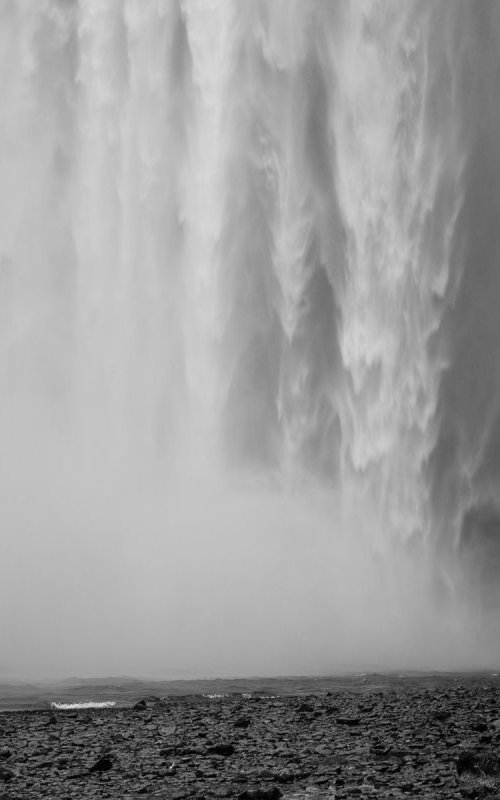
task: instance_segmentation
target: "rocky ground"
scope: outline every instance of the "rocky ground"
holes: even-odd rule
[[[309,800],[376,797],[433,799],[500,797],[500,683],[485,678],[430,687],[413,682],[388,689],[369,686],[362,692],[339,691],[306,696],[260,697],[256,696],[147,698],[131,708],[69,711],[19,711],[0,714],[0,798],[12,800],[75,798],[158,798],[180,800],[187,798],[238,798],[242,800],[284,798]]]

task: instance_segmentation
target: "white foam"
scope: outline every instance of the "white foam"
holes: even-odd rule
[[[59,702],[51,702],[51,707],[58,710],[72,710],[77,709],[100,708],[109,708],[116,705],[115,701],[88,701],[84,702],[71,703]]]

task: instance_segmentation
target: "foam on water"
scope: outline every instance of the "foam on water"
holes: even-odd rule
[[[74,702],[76,703],[52,701],[51,703],[51,707],[57,710],[77,710],[95,708],[110,708],[116,705],[116,701],[96,701]]]

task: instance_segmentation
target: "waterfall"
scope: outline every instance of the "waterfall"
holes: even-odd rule
[[[328,670],[334,665],[414,663],[425,643],[424,666],[469,662],[498,605],[500,436],[499,253],[498,213],[500,202],[499,6],[492,0],[404,0],[271,0],[1,0],[0,22],[0,521],[20,583],[6,565],[1,605],[17,604],[33,638],[25,644],[7,618],[3,622],[13,655],[3,669],[21,669],[31,659],[50,672],[58,664],[89,669],[80,633],[96,626],[101,670],[187,669],[195,660],[205,672]],[[133,630],[131,642],[111,653],[106,630]],[[40,619],[55,618],[50,658],[44,655]],[[30,583],[41,598],[35,612],[25,592]],[[306,655],[295,651],[297,631],[304,636]],[[154,620],[156,634],[144,633],[145,619]],[[228,656],[229,639],[245,656]],[[143,638],[144,659],[135,660],[136,645]],[[175,641],[177,656],[167,655],[165,641]],[[67,597],[66,609],[59,609],[54,597]]]

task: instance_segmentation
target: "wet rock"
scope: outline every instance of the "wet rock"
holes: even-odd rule
[[[224,757],[233,755],[235,751],[234,745],[230,743],[219,743],[214,745],[207,748],[207,752],[218,755],[224,756]]]
[[[283,769],[274,775],[275,780],[280,783],[290,783],[296,780],[296,773],[289,769]]]
[[[356,716],[340,716],[336,718],[337,724],[352,727],[358,726],[360,723],[360,718]]]
[[[11,780],[15,777],[15,775],[14,771],[4,766],[0,765],[0,780],[7,782]]]
[[[235,728],[245,729],[249,727],[251,723],[251,720],[247,717],[242,716],[242,717],[237,718],[233,723]]]
[[[163,757],[166,758],[177,754],[183,749],[176,744],[172,744],[165,747],[163,747],[159,750],[159,754]]]
[[[177,730],[177,725],[175,724],[170,724],[172,725],[165,726],[161,726],[158,730],[159,735],[166,738],[175,735]]]
[[[378,759],[387,758],[391,751],[391,746],[389,745],[373,744],[370,749],[370,754]]]
[[[426,688],[425,678],[406,682],[393,692],[364,689],[362,696],[338,691],[334,697],[262,697],[257,704],[242,703],[241,696],[217,698],[170,697],[166,703],[153,703],[145,696],[148,714],[137,714],[131,707],[58,714],[58,728],[46,729],[46,712],[1,714],[1,746],[8,747],[13,755],[0,761],[13,775],[4,786],[14,800],[55,800],[100,797],[132,798],[206,800],[211,797],[278,798],[282,794],[291,800],[327,800],[334,788],[337,800],[375,795],[410,800],[449,800],[467,796],[481,800],[500,794],[500,726],[494,726],[500,704],[500,680],[449,679],[444,691],[439,684]],[[89,780],[89,765],[113,753],[113,771],[95,769],[94,780]],[[235,722],[243,717],[252,723],[236,734]],[[481,717],[489,725],[486,732],[473,729]],[[335,718],[348,718],[348,724],[335,724]],[[304,703],[309,710],[297,712]],[[493,745],[484,740],[492,735]]]
[[[220,786],[215,789],[213,794],[217,798],[226,798],[234,796],[234,792],[231,786]]]
[[[238,795],[238,800],[278,800],[283,796],[282,793],[278,787],[272,786],[274,787],[251,789],[249,789],[243,792]]]
[[[459,776],[466,774],[497,777],[495,776],[500,776],[500,762],[499,757],[495,751],[489,750],[465,750],[460,753],[456,761],[456,770]]]
[[[444,723],[448,721],[451,717],[451,712],[447,709],[437,709],[431,716],[431,720],[440,723]]]
[[[331,779],[329,775],[324,773],[322,774],[318,774],[313,777],[313,781],[315,785],[322,786],[323,786],[330,783]]]
[[[106,754],[97,759],[97,760],[89,769],[89,773],[102,773],[110,770],[113,766],[113,758],[110,754]]]
[[[66,773],[65,778],[65,780],[79,780],[86,776],[87,773],[86,773],[81,770],[74,770],[74,771]]]

